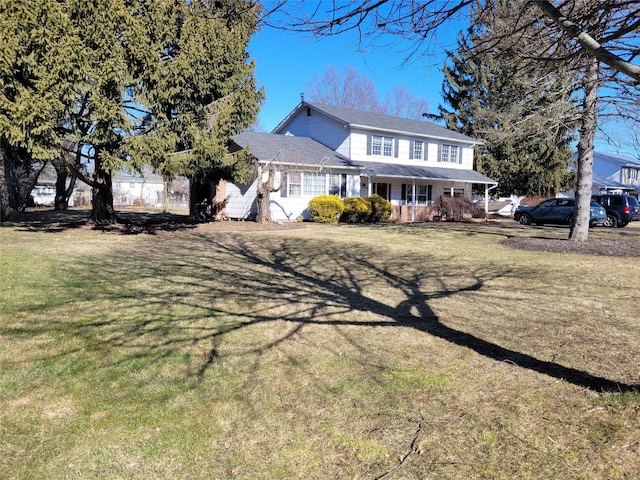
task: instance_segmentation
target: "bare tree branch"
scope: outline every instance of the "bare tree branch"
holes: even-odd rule
[[[624,60],[604,47],[590,35],[584,31],[575,23],[565,15],[549,1],[538,0],[535,5],[559,27],[568,35],[575,40],[590,54],[606,65],[633,78],[640,83],[640,67]]]

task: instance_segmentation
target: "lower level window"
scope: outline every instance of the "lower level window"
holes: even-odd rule
[[[303,172],[303,196],[316,196],[321,195],[326,193],[326,175],[319,173],[313,173]]]
[[[416,204],[417,205],[430,205],[432,201],[432,185],[424,185],[402,184],[402,198],[405,204],[410,205]]]
[[[287,175],[287,196],[301,196],[302,192],[302,172],[289,172]]]
[[[346,196],[346,174],[334,174],[328,175],[324,173],[292,171],[287,173],[287,182],[286,195],[293,197],[312,197],[325,194],[329,191],[329,194],[337,194],[342,197]]]
[[[453,191],[453,196],[456,197],[464,197],[465,193],[464,189],[460,188],[454,188]],[[452,189],[445,189],[443,193],[443,196],[447,197],[451,197],[452,195]]]
[[[385,183],[373,183],[372,188],[372,192],[387,200],[390,200],[391,190],[391,184]]]
[[[346,198],[346,174],[329,174],[329,195],[336,195],[342,198]]]

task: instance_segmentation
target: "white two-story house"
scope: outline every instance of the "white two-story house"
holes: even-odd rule
[[[593,193],[631,194],[636,196],[640,195],[640,161],[631,157],[608,153],[594,152],[593,175]]]
[[[453,196],[460,195],[470,198],[473,184],[485,186],[485,194],[497,182],[473,170],[473,148],[480,142],[432,123],[302,101],[271,133],[244,132],[233,138],[239,148],[250,148],[253,156],[265,172],[272,164],[276,169],[276,182],[279,190],[271,194],[271,218],[275,220],[294,220],[308,217],[307,205],[310,199],[320,194],[335,194],[342,198],[377,194],[391,202],[394,207],[394,217],[401,221],[423,221],[431,218],[435,212],[430,207],[439,196]],[[219,188],[216,198],[223,206],[222,214],[230,218],[250,218],[254,215],[257,179],[247,185],[226,184]]]

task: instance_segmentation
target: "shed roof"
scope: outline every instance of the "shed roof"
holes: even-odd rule
[[[357,162],[364,167],[364,175],[372,177],[375,176],[380,177],[405,178],[427,180],[451,181],[468,182],[478,184],[497,184],[496,181],[473,170],[457,169],[453,168],[406,165],[388,164],[377,162]]]

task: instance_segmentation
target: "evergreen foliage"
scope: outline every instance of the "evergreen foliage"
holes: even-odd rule
[[[570,169],[573,159],[571,143],[575,139],[577,114],[576,99],[571,96],[575,78],[562,72],[546,74],[536,68],[535,64],[524,58],[512,55],[496,46],[486,48],[486,38],[491,35],[491,27],[476,20],[471,22],[476,26],[465,36],[459,36],[457,53],[449,52],[449,61],[444,68],[443,98],[450,108],[439,106],[440,114],[450,128],[483,141],[483,145],[476,150],[476,169],[499,182],[497,193],[505,195],[551,195],[570,188],[574,179]]]
[[[67,158],[61,150],[71,147],[76,158],[94,166],[95,174],[91,177],[82,174],[76,162],[71,168],[94,189],[94,221],[113,221],[111,174],[116,169],[142,170],[147,165],[168,179],[180,173],[195,178],[245,180],[251,171],[243,153],[228,155],[228,139],[254,122],[264,96],[253,78],[254,64],[247,61],[246,46],[256,29],[260,7],[250,0],[209,1],[159,0],[151,2],[128,0],[109,0],[53,2],[46,0],[22,1],[0,0],[0,28],[6,41],[0,53],[0,138],[3,153],[7,148],[24,148],[29,158],[46,160]]]

